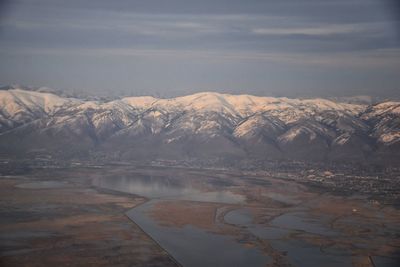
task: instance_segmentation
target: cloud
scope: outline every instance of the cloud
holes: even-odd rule
[[[95,12],[88,16],[78,15],[72,18],[63,16],[57,17],[50,15],[36,18],[26,17],[16,17],[2,22],[1,27],[3,31],[2,42],[18,46],[36,46],[50,47],[62,46],[81,47],[91,46],[95,48],[122,46],[147,47],[162,49],[179,49],[194,50],[198,49],[255,50],[259,52],[280,52],[289,51],[328,52],[347,51],[382,48],[387,48],[396,46],[393,27],[384,22],[352,23],[312,23],[294,18],[275,15],[260,15],[230,14],[188,15],[119,13],[114,11]]]
[[[149,49],[127,48],[79,48],[75,49],[67,48],[46,49],[36,48],[9,50],[3,48],[1,54],[12,54],[21,56],[26,55],[66,57],[75,56],[82,58],[88,57],[111,58],[119,57],[126,58],[139,58],[157,60],[171,60],[173,61],[186,60],[194,61],[199,60],[205,61],[210,63],[217,62],[231,61],[232,63],[239,62],[260,62],[285,65],[290,66],[315,66],[333,68],[352,68],[365,69],[388,68],[400,68],[400,49],[380,49],[355,53],[343,52],[331,54],[318,53],[312,54],[291,52],[285,53],[276,53],[244,51],[204,50]]]
[[[122,80],[128,80],[124,75],[124,66],[133,65],[138,69],[143,70],[142,63],[149,66],[138,79],[147,76],[151,80],[152,69],[163,64],[177,68],[171,79],[171,87],[181,79],[182,66],[191,66],[194,71],[200,61],[207,76],[221,76],[222,83],[233,84],[232,78],[248,76],[256,81],[248,84],[260,84],[260,88],[265,84],[264,66],[272,69],[284,82],[296,88],[302,78],[305,84],[312,75],[296,75],[309,67],[316,72],[325,68],[327,77],[348,70],[348,80],[359,78],[361,85],[364,80],[363,74],[369,77],[373,71],[378,79],[381,71],[390,69],[389,73],[399,69],[400,45],[394,16],[389,16],[383,1],[371,0],[283,0],[279,1],[265,0],[208,0],[200,1],[178,0],[148,0],[144,1],[126,0],[111,1],[107,0],[68,0],[16,0],[11,1],[7,13],[0,21],[0,53],[4,60],[0,64],[0,69],[9,70],[13,65],[16,73],[39,80],[47,80],[47,72],[59,67],[59,72],[68,74],[81,66],[82,74],[87,83],[96,84],[97,75],[90,76],[90,71],[109,67],[114,62],[109,75]],[[218,73],[225,71],[214,67],[218,65],[232,70],[233,74],[226,79]],[[22,68],[26,61],[39,64],[34,69]],[[43,69],[43,74],[31,74]],[[193,71],[192,77],[202,76]],[[346,81],[337,81],[345,87]],[[355,72],[359,73],[358,77],[352,78]]]
[[[281,28],[278,27],[274,28],[256,28],[251,30],[251,32],[257,35],[301,35],[320,36],[324,36],[340,34],[353,34],[362,32],[366,32],[370,30],[369,24],[338,24],[334,25],[330,25],[309,27],[303,27]]]

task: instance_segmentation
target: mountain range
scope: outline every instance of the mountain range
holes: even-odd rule
[[[361,101],[348,101],[321,99],[297,99],[224,94],[207,92],[167,99],[155,98],[150,96],[128,97],[112,100],[96,100],[73,98],[46,90],[26,90],[22,88],[11,87],[0,90],[0,156],[24,158],[43,156],[66,159],[79,158],[113,160],[151,160],[162,159],[175,160],[196,159],[211,160],[215,159],[236,160],[278,160],[352,162],[369,162],[389,164],[398,164],[400,160],[400,102],[388,101],[372,104],[366,104]]]

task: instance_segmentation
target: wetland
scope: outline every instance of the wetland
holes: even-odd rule
[[[272,175],[258,175],[235,171],[126,165],[128,166],[104,166],[100,168],[80,167],[31,170],[25,174],[3,175],[0,180],[1,200],[0,261],[3,266],[39,266],[72,262],[77,266],[87,265],[108,266],[112,263],[116,266],[319,266],[389,267],[399,265],[400,212],[395,207],[372,202],[364,195],[333,194],[292,180],[277,178]]]

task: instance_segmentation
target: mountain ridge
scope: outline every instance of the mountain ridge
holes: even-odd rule
[[[150,96],[130,97],[107,101],[86,100],[60,96],[47,92],[30,91],[17,88],[0,91],[0,153],[4,156],[24,156],[42,154],[65,158],[82,157],[100,157],[122,159],[202,159],[221,158],[228,159],[283,160],[288,159],[310,161],[333,161],[378,162],[382,163],[399,162],[400,130],[400,102],[390,101],[373,105],[343,103],[321,98],[311,99],[297,99],[224,94],[212,92],[205,92],[174,98],[155,98]]]

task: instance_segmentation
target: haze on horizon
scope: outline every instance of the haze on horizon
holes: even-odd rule
[[[330,1],[306,0],[263,1],[217,0],[192,1],[176,0],[118,1],[96,0],[81,1],[75,0],[18,0],[0,2],[0,85],[17,83],[32,86],[46,86],[65,90],[78,89],[93,93],[120,93],[134,95],[153,95],[165,97],[187,94],[202,91],[297,97],[367,95],[386,97],[400,97],[400,28],[399,5],[397,1],[361,0],[334,0]]]

